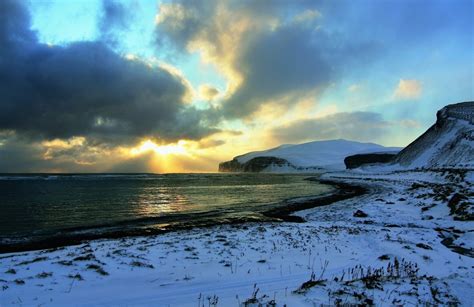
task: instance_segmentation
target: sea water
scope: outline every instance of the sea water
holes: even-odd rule
[[[253,173],[231,174],[213,174],[68,174],[54,175],[48,174],[10,175],[6,174],[0,175],[0,244],[17,240],[44,238],[48,236],[90,232],[98,233],[119,230],[125,233],[139,229],[162,228],[171,228],[176,225],[209,225],[228,222],[266,220],[262,213],[277,206],[283,206],[284,202],[296,198],[315,196],[330,192],[333,188],[309,179],[310,175],[290,174],[257,174]]]

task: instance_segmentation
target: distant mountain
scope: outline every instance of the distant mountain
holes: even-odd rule
[[[338,170],[345,168],[344,161],[345,157],[356,154],[382,152],[398,152],[402,148],[394,147],[386,147],[372,143],[364,143],[339,139],[337,140],[317,141],[301,144],[293,145],[287,144],[268,150],[252,152],[235,157],[233,160],[221,163],[219,166],[219,172],[283,172],[316,171],[326,169]]]
[[[465,102],[461,103],[448,105],[437,112],[437,122],[413,142],[400,152],[394,159],[393,166],[409,169],[418,168],[474,168],[474,102]]]

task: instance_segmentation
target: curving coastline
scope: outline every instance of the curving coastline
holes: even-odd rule
[[[197,220],[190,220],[185,222],[157,227],[148,227],[129,229],[125,227],[102,232],[86,232],[71,234],[62,234],[46,238],[33,241],[24,241],[4,244],[0,244],[0,254],[50,249],[58,249],[64,247],[82,244],[89,241],[103,239],[118,239],[130,237],[153,236],[175,231],[199,228],[210,228],[216,226],[228,224],[235,225],[242,225],[247,223],[276,222],[291,222],[302,223],[306,221],[303,218],[291,215],[292,213],[317,207],[326,206],[339,201],[359,196],[366,193],[370,190],[365,186],[330,180],[321,180],[315,177],[310,177],[307,180],[320,182],[318,183],[334,186],[335,190],[326,194],[301,200],[290,199],[281,202],[282,206],[261,212],[262,218],[258,217],[224,218],[216,221],[211,214],[203,219]],[[78,230],[87,230],[87,228],[83,228]]]
[[[328,205],[340,201],[355,197],[360,196],[369,192],[369,189],[365,186],[336,181],[326,180],[316,180],[321,183],[331,185],[336,187],[335,191],[328,195],[324,195],[302,201],[294,202],[290,203],[285,206],[269,210],[263,213],[264,215],[272,218],[276,218],[288,222],[306,222],[302,217],[290,215],[295,212]]]

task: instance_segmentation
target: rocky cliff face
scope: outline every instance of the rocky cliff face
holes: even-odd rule
[[[360,154],[349,156],[344,159],[345,164],[347,169],[352,169],[357,168],[361,166],[369,164],[382,163],[387,163],[392,161],[398,153],[372,153],[370,154]]]
[[[225,162],[219,164],[219,172],[260,172],[264,171],[268,169],[283,168],[296,169],[296,167],[284,159],[273,157],[256,157],[244,163],[240,163],[235,157],[233,160]]]
[[[474,168],[474,102],[465,102],[456,104],[449,105],[437,112],[437,122],[432,126],[423,134],[399,153],[394,159],[394,163],[406,168]]]
[[[243,168],[243,166],[238,160],[234,158],[233,160],[220,163],[218,169],[219,172],[242,172]]]

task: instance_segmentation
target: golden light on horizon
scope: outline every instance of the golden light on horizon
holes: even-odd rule
[[[159,145],[154,142],[150,140],[146,140],[137,147],[131,149],[130,154],[134,156],[139,155],[143,153],[152,151],[153,152],[160,155],[187,155],[188,153],[185,147],[186,141],[181,140],[174,144]]]

